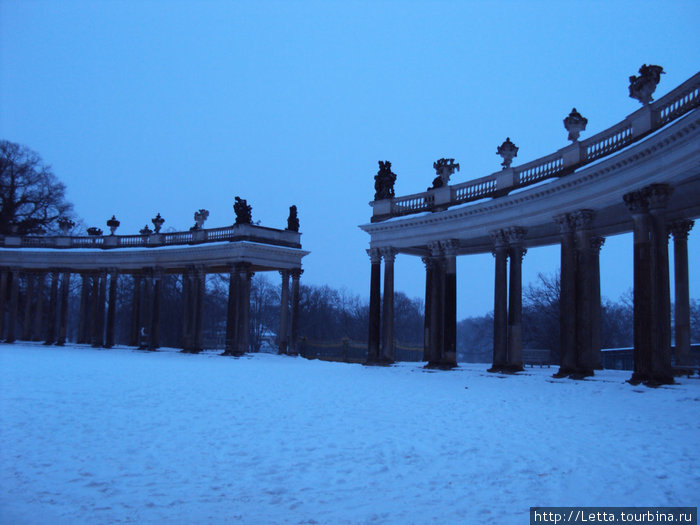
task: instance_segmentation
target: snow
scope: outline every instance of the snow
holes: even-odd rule
[[[0,524],[161,523],[527,523],[529,506],[699,506],[700,378],[679,378],[677,385],[656,389],[626,385],[629,371],[601,371],[591,380],[551,379],[554,369],[534,368],[516,376],[488,375],[485,365],[464,365],[452,372],[427,372],[414,363],[385,367],[370,367],[264,354],[234,359],[207,353],[193,356],[172,351],[142,352],[125,348],[103,349],[16,344],[0,346]]]

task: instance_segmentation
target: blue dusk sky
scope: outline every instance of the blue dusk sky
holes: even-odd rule
[[[640,106],[628,96],[628,79],[643,63],[660,64],[666,70],[655,96],[662,95],[700,70],[700,1],[407,2],[64,1],[0,0],[0,137],[37,150],[67,187],[67,196],[86,225],[103,227],[113,213],[122,222],[118,234],[136,233],[159,211],[166,220],[164,228],[188,229],[197,208],[210,210],[207,228],[232,224],[234,195],[244,197],[253,208],[253,220],[270,227],[285,227],[290,204],[298,205],[303,246],[312,252],[305,260],[303,282],[328,285],[368,297],[369,286],[368,236],[357,226],[369,222],[377,160],[390,160],[397,175],[396,195],[424,191],[434,178],[433,161],[450,156],[462,165],[451,181],[455,184],[500,170],[496,148],[508,135],[520,148],[515,165],[552,152],[568,143],[562,121],[574,106],[590,121],[582,139],[611,126]],[[493,259],[487,254],[458,259],[458,318],[486,313],[493,308]],[[601,253],[602,295],[615,301],[632,287],[632,237],[625,235],[609,238]],[[396,264],[396,289],[414,297],[423,297],[424,273],[421,260],[399,255]],[[524,284],[535,281],[539,272],[553,274],[559,267],[559,249],[555,246],[530,250],[524,260]],[[690,235],[691,297],[700,298],[700,223]]]

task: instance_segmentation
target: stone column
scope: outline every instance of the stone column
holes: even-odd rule
[[[605,238],[597,236],[591,239],[592,259],[592,317],[591,332],[593,359],[593,369],[602,370],[601,322],[602,314],[600,274],[600,251],[605,242]]]
[[[141,311],[139,326],[139,348],[145,350],[150,348],[150,344],[152,332],[153,306],[153,268],[143,268],[143,284]]]
[[[369,326],[367,363],[376,363],[379,358],[381,315],[381,255],[379,249],[375,248],[367,249],[371,262],[371,276],[370,289],[369,312]]]
[[[300,284],[300,277],[304,271],[301,268],[291,270],[292,280],[292,302],[291,325],[291,339],[290,343],[291,347],[290,352],[291,355],[298,355],[299,316]]]
[[[49,312],[47,326],[47,334],[45,342],[47,345],[56,343],[57,337],[57,326],[58,304],[58,288],[59,274],[58,270],[52,270],[51,277],[51,283],[49,303]]]
[[[441,368],[449,369],[457,366],[456,346],[457,340],[457,291],[456,268],[456,257],[458,245],[458,240],[449,240],[441,243],[445,255],[444,324],[444,341],[440,364]]]
[[[507,368],[509,372],[515,372],[523,370],[522,361],[522,261],[526,251],[524,247],[525,228],[513,227],[505,231],[510,247],[509,253],[510,261],[509,297],[508,318],[508,361]]]
[[[592,330],[593,300],[593,259],[591,239],[591,224],[594,217],[593,210],[584,209],[576,211],[572,215],[576,224],[576,248],[577,256],[576,289],[576,369],[572,377],[580,379],[594,375]]]
[[[560,347],[559,351],[560,357],[560,369],[553,377],[566,377],[575,372],[576,362],[576,288],[577,259],[575,247],[575,220],[570,214],[563,214],[553,218],[559,224],[561,244],[560,267]]]
[[[694,224],[693,220],[679,220],[669,224],[669,229],[673,236],[674,246],[675,312],[674,318],[675,322],[675,348],[676,364],[681,366],[691,364],[690,351],[690,312],[689,289],[688,254],[687,243],[688,235]]]
[[[673,189],[667,184],[653,184],[647,187],[652,226],[651,230],[652,256],[652,328],[654,332],[652,342],[652,383],[659,384],[670,384],[674,383],[671,359],[671,333],[668,235],[665,216],[665,210]]]
[[[382,309],[382,337],[383,343],[379,362],[383,364],[389,364],[394,362],[394,264],[397,251],[390,247],[380,248],[381,255],[384,261],[384,289]]]
[[[430,242],[428,246],[431,252],[431,292],[430,303],[431,307],[430,318],[430,333],[428,362],[426,367],[431,368],[440,367],[443,352],[444,338],[444,305],[445,307],[444,296],[445,266],[444,252],[439,241]]]
[[[194,328],[194,352],[200,352],[203,348],[203,315],[205,295],[206,277],[204,266],[196,266],[196,291],[195,289],[196,296],[195,308],[196,314]]]
[[[286,354],[288,350],[289,340],[289,281],[290,275],[289,270],[281,270],[280,273],[282,278],[280,300],[280,325],[278,337],[278,354]]]
[[[226,339],[224,355],[238,355],[238,325],[239,299],[238,301],[239,291],[239,273],[236,268],[235,264],[228,264],[229,276],[229,285],[227,309],[226,335]]]
[[[149,350],[157,350],[160,346],[160,315],[162,295],[162,289],[163,269],[159,267],[155,267],[153,273],[153,290],[152,309],[150,333],[149,344]]]
[[[424,362],[429,361],[430,349],[430,329],[431,317],[430,319],[431,309],[432,275],[432,263],[430,257],[422,257],[422,260],[425,266],[426,274],[425,299],[424,302],[424,330],[423,359]]]
[[[68,300],[69,296],[70,271],[64,271],[61,278],[60,299],[60,312],[59,317],[58,338],[56,344],[60,346],[64,345],[66,341],[67,335]]]
[[[5,314],[7,294],[7,288],[9,272],[4,268],[0,268],[0,340],[4,340],[5,318]]]
[[[6,341],[8,343],[13,343],[16,339],[16,333],[19,303],[19,284],[20,270],[14,267],[11,271],[10,296],[8,327]]]
[[[32,341],[39,341],[43,340],[43,313],[44,297],[45,275],[42,271],[37,276],[36,292],[35,293],[36,298],[32,332]]]
[[[629,192],[622,197],[634,221],[633,241],[634,245],[633,281],[634,341],[634,370],[629,382],[635,385],[651,378],[652,307],[652,296],[650,283],[652,279],[650,229],[651,228],[647,193],[643,190]]]
[[[106,288],[107,276],[105,269],[101,269],[99,275],[99,293],[98,300],[97,323],[98,330],[97,346],[104,347],[105,321]]]
[[[192,352],[194,348],[193,323],[193,301],[192,297],[193,283],[192,284],[194,268],[189,266],[182,275],[183,316],[182,335],[182,342],[183,352]]]
[[[23,326],[22,339],[26,341],[31,340],[32,334],[32,307],[34,292],[34,274],[27,272],[25,273],[26,283],[26,287],[24,311]]]
[[[116,268],[110,269],[108,301],[107,310],[107,318],[105,342],[105,347],[110,348],[114,346],[115,342],[115,327],[116,305],[116,300],[118,276],[118,272]]]
[[[506,369],[507,365],[507,351],[508,337],[507,333],[508,325],[507,302],[507,268],[508,246],[507,240],[503,230],[491,232],[494,247],[492,253],[495,259],[494,307],[493,363],[488,372],[500,372]]]
[[[77,343],[82,344],[87,343],[89,340],[88,328],[89,324],[89,298],[90,278],[87,273],[83,272],[81,275],[81,294],[79,312],[78,334]]]

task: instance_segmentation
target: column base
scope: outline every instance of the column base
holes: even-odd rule
[[[594,370],[592,369],[576,369],[574,372],[569,375],[569,379],[580,380],[587,378],[585,377],[590,377],[594,376]]]
[[[559,371],[551,376],[554,378],[563,378],[568,377],[572,374],[575,373],[575,369],[567,367],[560,367]]]
[[[451,364],[443,362],[429,362],[422,368],[427,369],[446,370],[451,370],[457,367],[456,362],[455,364]]]
[[[488,369],[487,368],[487,372],[492,373],[500,373],[504,371],[506,367],[506,365],[501,363],[493,363],[492,367]]]
[[[648,380],[644,382],[645,386],[653,388],[658,387],[664,385],[670,385],[675,383],[674,379],[672,375],[660,374],[653,374]]]

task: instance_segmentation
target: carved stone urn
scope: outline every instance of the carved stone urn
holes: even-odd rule
[[[512,162],[513,158],[517,156],[518,149],[508,136],[505,141],[497,149],[496,153],[502,157],[504,161],[501,165],[505,169],[509,168]]]
[[[120,224],[120,221],[116,219],[115,215],[113,215],[106,223],[107,226],[110,230],[110,235],[114,235],[116,231]]]
[[[160,231],[162,226],[165,221],[161,216],[159,212],[151,221],[153,223],[155,232],[157,235]]]
[[[571,112],[563,121],[565,127],[568,132],[568,141],[577,142],[581,131],[585,131],[588,120],[584,117],[574,108],[573,108]]]

